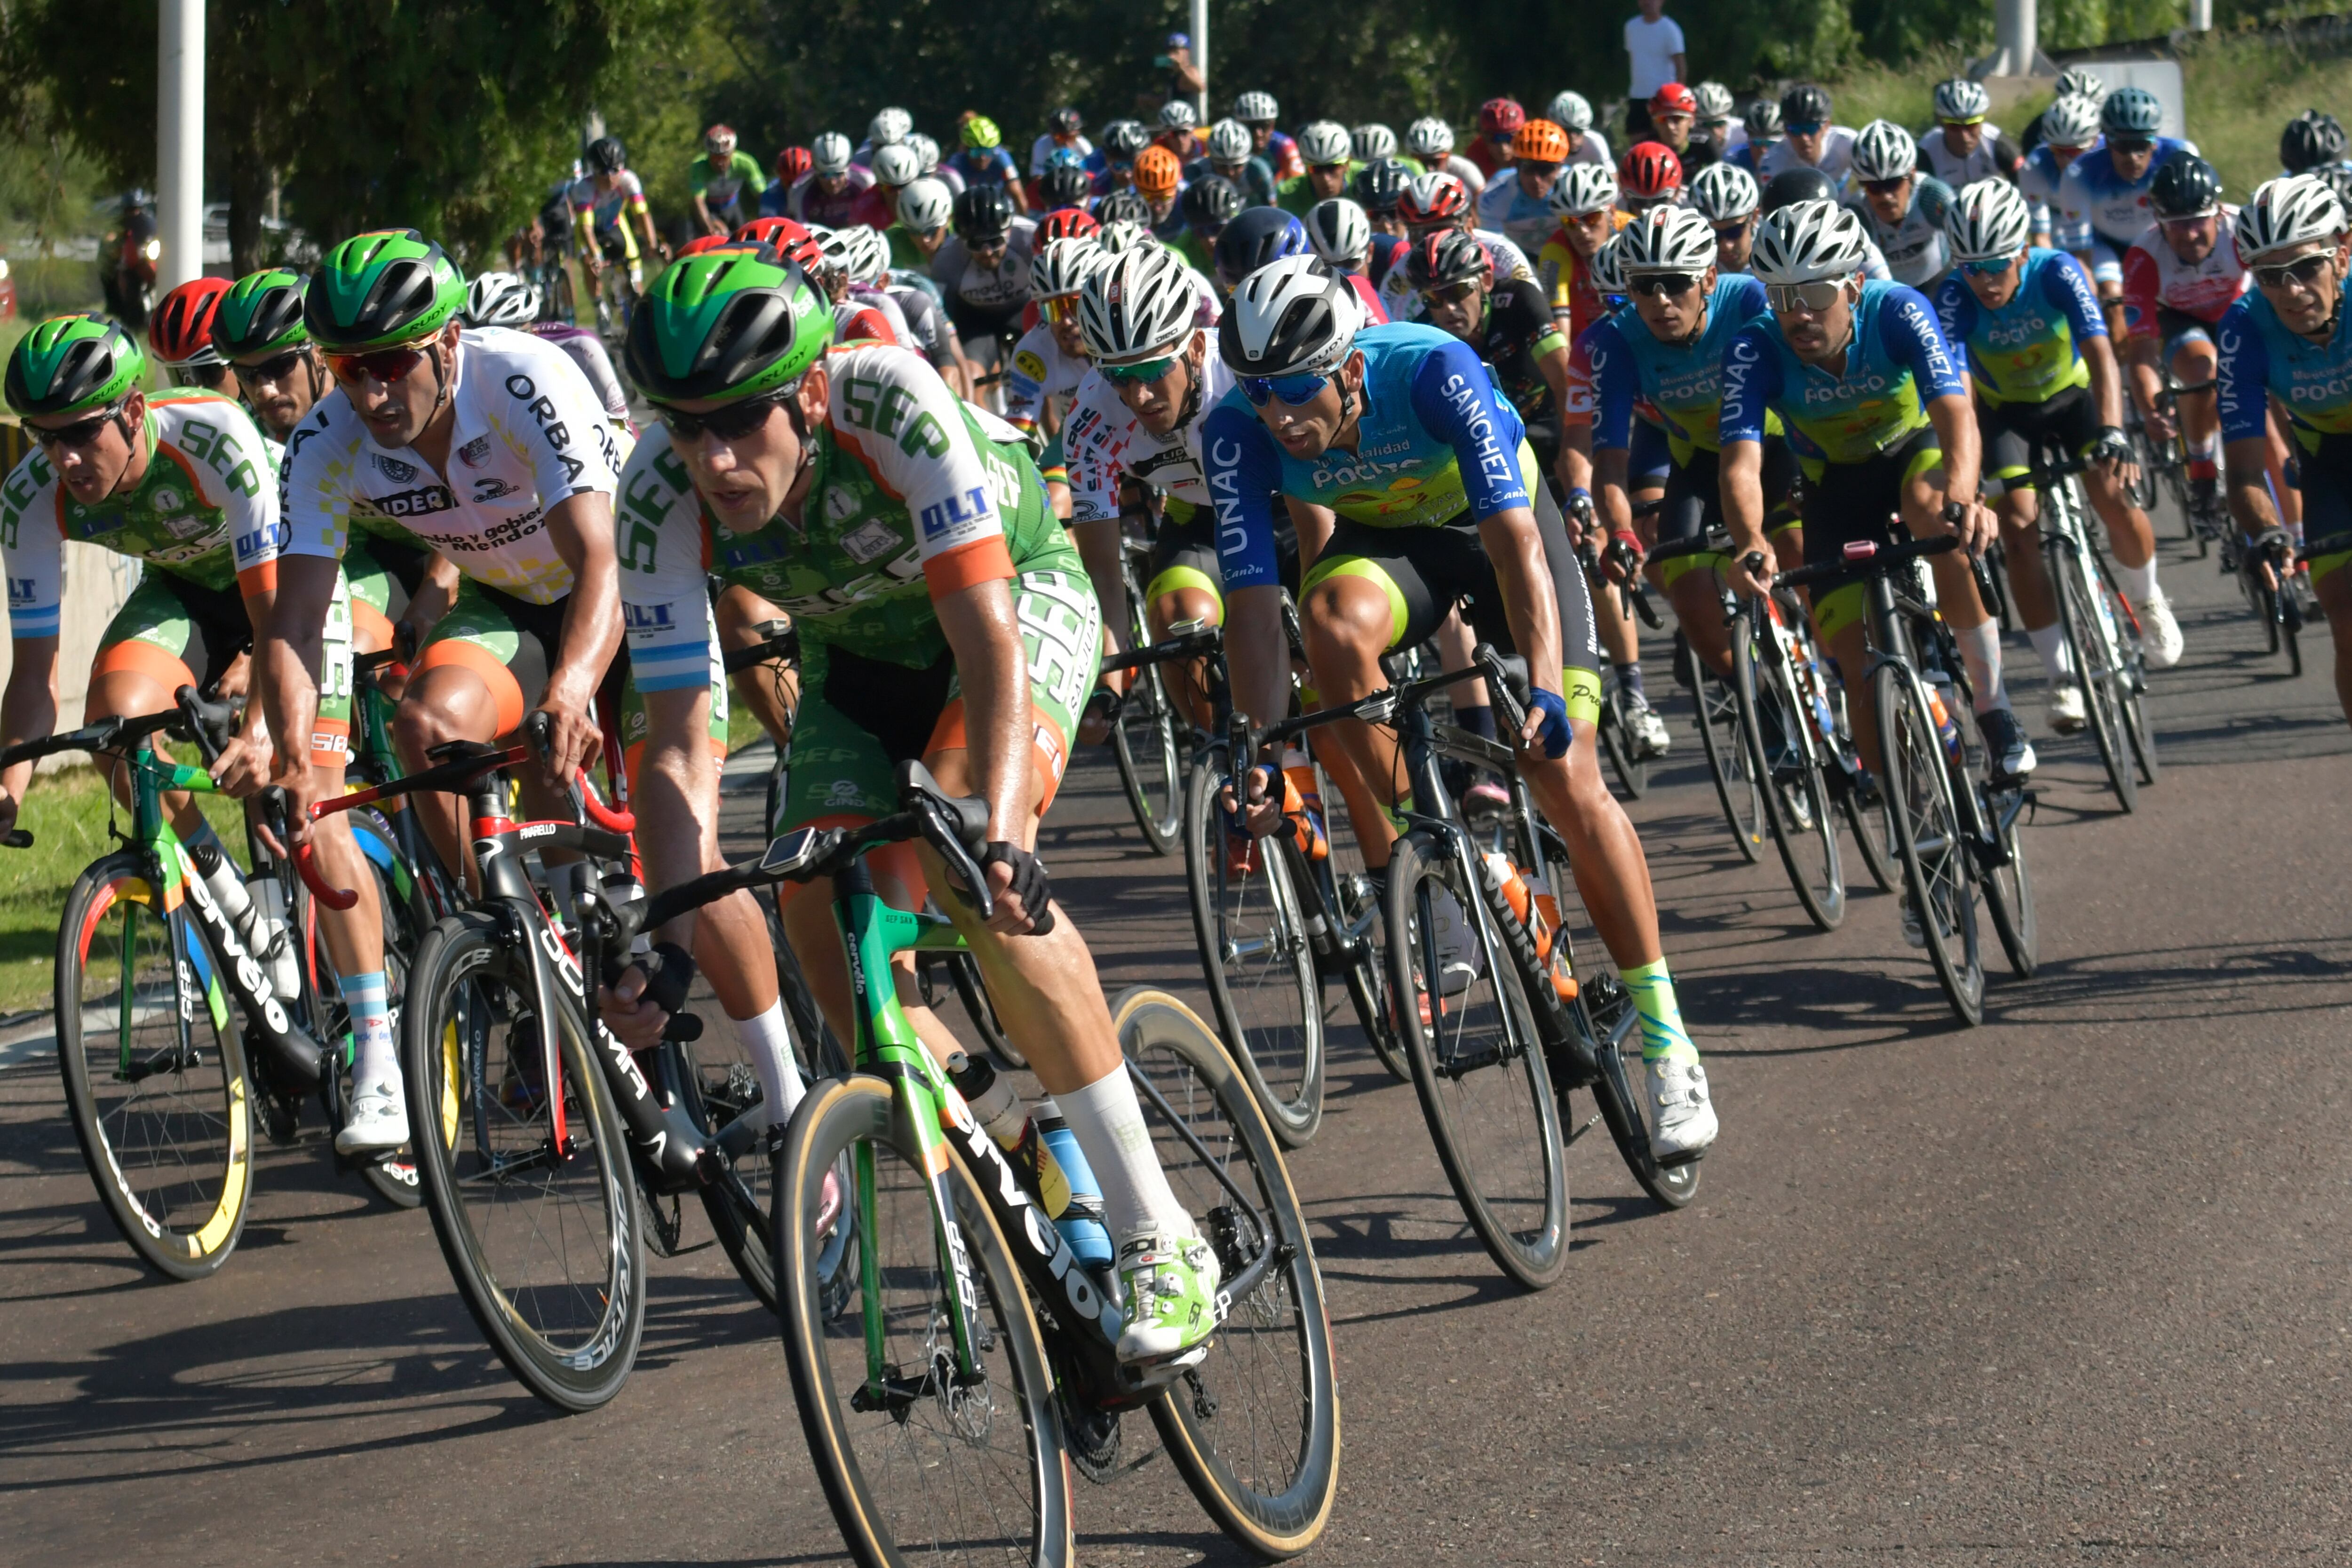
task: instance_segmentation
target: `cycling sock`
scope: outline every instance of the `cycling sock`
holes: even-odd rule
[[[1970,629],[1954,628],[1954,634],[1974,691],[1974,709],[1979,713],[2010,707],[2010,699],[2004,686],[1999,622],[1990,619]]]
[[[1053,1097],[1100,1185],[1105,1207],[1105,1222],[1114,1239],[1122,1243],[1139,1233],[1156,1231],[1181,1237],[1196,1236],[1191,1216],[1171,1191],[1160,1164],[1128,1070],[1122,1063],[1094,1083]]]
[[[1493,741],[1498,737],[1493,708],[1489,705],[1480,704],[1475,706],[1456,706],[1454,718],[1462,728],[1486,740]]]
[[[2076,678],[2072,651],[2065,640],[2063,626],[2053,621],[2049,626],[2027,631],[2028,637],[2040,658],[2047,677],[2054,683],[2062,679],[2071,681]]]
[[[350,1016],[356,1049],[353,1075],[354,1084],[362,1090],[386,1081],[398,1083],[400,1073],[389,1020],[387,985],[383,970],[342,977],[340,988]]]
[[[2157,562],[2152,554],[2147,562],[2137,567],[2126,565],[2118,560],[2114,563],[2115,577],[2128,600],[2135,607],[2147,605],[2157,595]]]
[[[780,998],[756,1017],[730,1021],[760,1081],[764,1103],[775,1109],[771,1114],[771,1124],[780,1124],[791,1116],[806,1091],[792,1053],[790,1035]]]
[[[2218,431],[2201,443],[2188,444],[2189,473],[2191,479],[2214,479],[2219,478],[2218,464],[2220,437]]]
[[[1613,665],[1613,671],[1620,688],[1640,706],[1647,707],[1642,667],[1638,662]]]
[[[1643,1038],[1643,1061],[1675,1058],[1696,1059],[1698,1054],[1684,1027],[1674,984],[1663,956],[1654,963],[1621,971],[1621,978],[1634,1003]]]

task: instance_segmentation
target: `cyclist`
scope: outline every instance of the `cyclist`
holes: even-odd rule
[[[1400,200],[1399,214],[1405,223],[1409,239],[1415,242],[1430,232],[1454,229],[1472,234],[1488,252],[1494,278],[1507,280],[1538,276],[1524,252],[1507,236],[1474,226],[1475,205],[1466,187],[1449,174],[1429,174],[1415,178]],[[1380,285],[1380,301],[1390,321],[1404,321],[1418,319],[1423,300],[1393,261]]]
[[[1136,159],[1150,143],[1149,133],[1140,123],[1131,120],[1115,121],[1105,127],[1102,144],[1104,165],[1094,180],[1094,194],[1098,196],[1131,187]]]
[[[1803,552],[1807,563],[1839,560],[1851,541],[1887,542],[1892,515],[1916,538],[1957,533],[1971,555],[1991,541],[1993,520],[1978,497],[1979,441],[1965,384],[1927,300],[1902,285],[1862,279],[1864,235],[1851,210],[1818,200],[1783,207],[1767,217],[1757,238],[1751,267],[1766,288],[1769,313],[1738,332],[1725,353],[1720,426],[1723,510],[1733,539],[1730,577],[1738,592],[1762,594],[1779,565],[1766,526],[1762,447],[1768,413],[1780,414],[1806,478]],[[1974,692],[1977,719],[1996,777],[2018,778],[2031,772],[2036,759],[2003,686],[1999,628],[1980,603],[1966,558],[1952,552],[1930,558],[1942,617],[1953,627]],[[1812,617],[1844,680],[1856,742],[1866,763],[1880,758],[1865,637],[1864,584],[1848,584],[1813,598]],[[1925,945],[1917,913],[1905,904],[1906,942]],[[1760,571],[1748,567],[1751,553],[1763,555]]]
[[[1712,225],[1717,246],[1716,265],[1719,273],[1746,273],[1752,248],[1761,192],[1751,174],[1742,166],[1727,161],[1703,169],[1691,184],[1687,204]]]
[[[2121,256],[2149,225],[2148,191],[2158,169],[2181,151],[2197,152],[2193,144],[2158,134],[2163,111],[2157,97],[2145,89],[2128,86],[2107,95],[2099,110],[2104,142],[2070,162],[2061,177],[2053,214],[2057,243],[2075,255],[2090,272],[2109,316],[2110,333],[2121,334]]]
[[[2344,127],[2336,116],[2314,109],[2304,111],[2283,129],[2278,150],[2283,172],[2289,174],[2315,173],[2344,162],[2348,139]]]
[[[856,195],[850,205],[850,224],[866,226],[879,232],[889,228],[897,220],[898,198],[921,176],[919,153],[914,147],[903,142],[877,149],[869,168],[874,183]]]
[[[943,182],[924,177],[914,182],[900,194],[896,222],[885,231],[893,267],[928,274],[933,259],[951,237],[954,198]]]
[[[1030,263],[1035,221],[1016,214],[1010,195],[1001,185],[974,185],[954,199],[953,236],[932,258],[929,273],[942,293],[950,316],[966,347],[991,371],[1001,368],[1002,348],[1018,335],[1023,313],[1031,298]]]
[[[1937,84],[1933,100],[1937,127],[1918,136],[1918,158],[1929,173],[1956,193],[1987,178],[2017,179],[2022,157],[1997,126],[1990,124],[1990,97],[1982,84],[1967,78],[1952,78]]]
[[[1511,163],[1516,134],[1528,120],[1525,110],[1517,101],[1507,97],[1487,100],[1480,108],[1478,115],[1479,136],[1467,155],[1488,182]]]
[[[1243,199],[1238,189],[1221,176],[1212,175],[1185,186],[1179,203],[1183,229],[1175,238],[1174,247],[1195,268],[1206,271],[1213,266],[1213,248],[1221,233],[1243,210]]]
[[[2232,239],[2237,209],[2222,203],[2219,172],[2200,157],[2183,154],[2159,169],[2148,193],[2155,222],[2126,251],[2122,267],[2124,308],[2135,395],[2150,436],[2168,440],[2177,428],[2174,410],[2157,402],[2168,370],[2179,386],[2212,383],[2219,356],[2210,332],[2252,282]],[[2218,518],[2220,431],[2212,390],[2182,395],[2177,423],[2186,445],[2192,508],[2201,520]]]
[[[2024,160],[2016,176],[2017,184],[2032,205],[2034,244],[2047,247],[2053,240],[2053,209],[2058,198],[2059,182],[2068,165],[2100,140],[2098,103],[2090,98],[2074,97],[2058,99],[2036,120],[2043,137]]]
[[[1949,266],[1945,253],[1944,221],[1954,193],[1942,180],[1918,170],[1919,145],[1910,133],[1890,121],[1874,121],[1856,134],[1853,153],[1853,193],[1845,198],[1881,252],[1894,280],[1921,291],[1932,291]]]
[[[1608,141],[1593,125],[1594,112],[1590,102],[1580,94],[1569,89],[1555,96],[1547,107],[1543,117],[1564,129],[1570,136],[1569,162],[1614,167]]]
[[[792,192],[814,172],[814,155],[809,148],[794,145],[780,149],[772,167],[773,176],[760,198],[760,216],[786,216],[786,202]]]
[[[1173,154],[1181,165],[1204,155],[1205,146],[1196,129],[1198,119],[1194,106],[1185,99],[1176,98],[1164,102],[1157,115],[1158,124],[1152,134],[1152,142]]]
[[[1349,195],[1363,209],[1376,237],[1383,236],[1401,242],[1408,232],[1400,210],[1402,199],[1414,178],[1402,161],[1390,160],[1364,167],[1349,184]],[[1385,260],[1375,253],[1370,276],[1376,286],[1385,274]]]
[[[1277,183],[1277,205],[1301,218],[1316,203],[1344,194],[1349,180],[1360,169],[1352,158],[1352,140],[1347,127],[1327,120],[1311,122],[1300,132],[1296,147],[1306,166],[1303,173]]]
[[[1041,214],[1067,209],[1086,211],[1093,205],[1094,176],[1074,154],[1056,153],[1056,159],[1034,183],[1036,189],[1035,210]]]
[[[1010,153],[1002,145],[1002,132],[993,120],[976,114],[963,122],[960,134],[961,147],[947,159],[947,166],[960,175],[967,190],[989,185],[1004,191],[1015,214],[1026,211],[1026,203],[1018,172]],[[909,177],[920,177],[919,161]],[[877,181],[882,171],[876,169]]]
[[[1034,444],[1043,443],[1038,463],[1052,510],[1066,523],[1072,520],[1073,499],[1064,437],[1067,410],[1090,366],[1079,321],[1079,292],[1089,274],[1108,260],[1092,237],[1056,239],[1046,243],[1033,263],[1033,297],[1044,320],[1017,341],[1006,375],[1006,420]]]
[[[1839,185],[1821,171],[1810,166],[1800,166],[1776,174],[1760,191],[1759,217],[1767,217],[1784,207],[1809,201],[1838,199]],[[1866,280],[1889,281],[1892,275],[1885,258],[1864,225],[1864,276]]]
[[[2157,584],[2153,535],[2147,516],[2129,500],[2126,483],[2133,474],[2117,361],[2084,270],[2068,253],[2029,247],[2030,210],[2022,195],[2003,181],[1973,185],[1948,216],[1948,231],[1959,273],[1945,281],[1937,298],[1939,323],[1971,387],[1983,448],[1984,488],[1994,495],[2017,611],[2050,679],[2050,721],[2060,734],[2075,732],[2084,722],[2084,697],[2058,622],[2057,605],[2042,559],[2032,466],[2049,448],[2092,460],[2082,477],[2093,510],[2107,527],[2119,580],[2143,629],[2149,665],[2168,668],[2181,655],[2180,630]]]
[[[886,105],[870,119],[866,139],[855,149],[853,158],[857,165],[870,167],[872,158],[882,147],[911,142],[915,135],[912,114],[904,108]]]
[[[836,226],[852,222],[858,195],[875,182],[871,168],[852,161],[852,147],[846,135],[835,131],[820,133],[812,143],[810,174],[787,192],[782,215],[803,224]]]
[[[926,133],[915,132],[907,135],[906,142],[918,152],[922,177],[936,178],[948,186],[952,194],[960,195],[966,186],[962,175],[952,168],[942,165],[940,147],[936,141]]]
[[[84,710],[89,721],[169,710],[183,685],[211,691],[282,607],[278,554],[283,540],[273,450],[232,399],[194,387],[143,394],[144,356],[123,328],[97,316],[63,316],[40,322],[16,343],[5,367],[5,399],[28,427],[34,445],[0,488],[0,550],[7,577],[14,661],[0,708],[0,745],[44,739],[55,731],[65,542],[96,545],[143,563],[139,584],[99,637]],[[333,622],[313,649],[332,698],[297,729],[277,723],[268,679],[211,773],[231,795],[251,795],[266,772],[341,792],[349,733],[348,594],[333,576],[320,595],[319,620]],[[384,997],[379,910],[366,900],[323,923],[361,1047],[357,1098],[337,1145],[346,1154],[393,1149],[408,1141]],[[247,904],[236,868],[189,795],[172,792],[164,805],[213,896],[230,909]],[[280,994],[292,996],[300,980],[298,956],[281,921],[254,900],[240,932]],[[347,826],[318,835],[320,866],[352,887],[369,873]],[[0,834],[14,828],[35,769],[30,761],[0,771]],[[127,795],[128,775],[110,767],[118,797]],[[304,737],[289,756],[284,736]]]
[[[1526,731],[1513,738],[1544,814],[1564,837],[1581,895],[1639,1009],[1660,1155],[1693,1159],[1714,1141],[1716,1119],[1696,1051],[1683,1028],[1657,934],[1654,901],[1638,837],[1600,777],[1592,727],[1600,694],[1600,660],[1584,581],[1514,412],[1467,345],[1425,324],[1361,328],[1352,293],[1307,258],[1291,258],[1246,279],[1220,327],[1220,353],[1239,384],[1210,416],[1204,430],[1210,492],[1215,497],[1236,703],[1260,723],[1280,718],[1287,693],[1275,556],[1275,498],[1282,498],[1312,559],[1300,605],[1315,681],[1324,702],[1349,703],[1387,685],[1380,656],[1427,638],[1460,600],[1484,638],[1526,653],[1532,698]],[[1393,740],[1356,722],[1332,725],[1338,744],[1375,788],[1398,776]],[[1368,864],[1386,868],[1391,845],[1369,814],[1355,824]],[[1248,784],[1254,831],[1272,826],[1266,768],[1255,769]]]
[[[1406,132],[1406,144],[1424,172],[1451,173],[1475,195],[1483,192],[1486,177],[1475,163],[1454,153],[1454,136],[1452,127],[1441,119],[1430,115],[1413,121]]]
[[[1635,216],[1658,205],[1681,205],[1683,171],[1680,160],[1672,149],[1660,142],[1644,141],[1630,147],[1617,170],[1621,203],[1629,216]]]
[[[2331,187],[2315,175],[2298,175],[2266,182],[2238,211],[2233,227],[2236,247],[2256,284],[2233,305],[2221,322],[2218,392],[2231,510],[2248,539],[2256,539],[2282,526],[2268,482],[2268,407],[2283,405],[2298,451],[2305,536],[2317,542],[2352,532],[2352,344],[2345,326],[2347,289],[2352,282],[2352,249],[2345,207]],[[2338,700],[2352,721],[2352,573],[2344,570],[2352,552],[2332,551],[2310,562],[2310,585],[2331,626]]]
[[[1172,242],[1183,235],[1187,219],[1179,204],[1183,184],[1181,163],[1176,155],[1162,145],[1148,146],[1138,154],[1133,174],[1133,189],[1147,204],[1150,215],[1145,224],[1160,237]]]
[[[537,290],[516,273],[495,271],[479,274],[468,284],[464,321],[468,327],[507,327],[556,344],[571,357],[585,377],[620,438],[634,438],[626,395],[600,335],[570,322],[539,320],[541,306]]]
[[[212,341],[219,300],[231,286],[227,279],[207,277],[177,285],[158,301],[148,321],[148,342],[153,358],[165,367],[172,384],[229,395],[230,373],[226,360]]]
[[[1265,161],[1276,182],[1304,173],[1305,165],[1293,138],[1278,129],[1279,110],[1276,99],[1264,91],[1245,91],[1234,100],[1231,115],[1251,132],[1254,153]]]
[[[1674,153],[1684,174],[1688,174],[1720,159],[1720,149],[1711,138],[1695,137],[1699,105],[1696,93],[1683,83],[1671,81],[1660,87],[1648,102],[1653,133],[1649,138]]]
[[[1047,129],[1035,139],[1031,149],[1027,173],[1032,181],[1042,178],[1048,165],[1048,161],[1055,151],[1068,151],[1076,153],[1082,163],[1097,158],[1093,144],[1084,134],[1084,119],[1077,108],[1066,106],[1054,110],[1048,117]]]
[[[1742,114],[1736,133],[1737,139],[1727,157],[1753,175],[1757,175],[1758,165],[1762,157],[1783,139],[1784,133],[1780,107],[1777,101],[1767,99],[1752,100]]]
[[[1851,164],[1854,133],[1851,129],[1832,122],[1832,101],[1827,90],[1814,83],[1800,83],[1783,92],[1779,106],[1782,137],[1759,154],[1754,171],[1760,183],[1767,183],[1784,171],[1802,167],[1820,169],[1842,192]]]
[[[1498,177],[1477,193],[1475,204],[1478,228],[1505,236],[1527,254],[1539,249],[1556,223],[1549,206],[1549,191],[1569,158],[1570,137],[1561,127],[1546,120],[1530,120],[1515,134],[1514,153],[1509,177]]]
[[[738,150],[737,133],[726,124],[713,124],[704,134],[704,153],[688,164],[688,189],[697,220],[704,235],[723,235],[758,213],[748,209],[765,189],[766,180],[755,158]]]
[[[670,251],[656,234],[641,182],[626,166],[625,153],[619,140],[607,135],[593,141],[586,151],[587,177],[572,188],[571,202],[582,221],[575,226],[580,237],[582,258],[593,283],[609,261],[624,268],[630,299],[643,290],[645,257],[651,254],[666,261]]]
[[[1620,207],[1620,189],[1614,172],[1602,165],[1570,165],[1555,182],[1548,196],[1548,205],[1558,225],[1538,250],[1538,275],[1555,315],[1565,324],[1571,344],[1606,313],[1601,294],[1595,288],[1591,267],[1593,256],[1629,219]]]
[[[896,809],[895,763],[921,756],[949,792],[987,800],[990,841],[981,858],[997,902],[993,920],[982,923],[929,847],[893,847],[868,858],[878,887],[894,904],[917,910],[929,886],[976,952],[994,1002],[1100,1179],[1129,1314],[1118,1353],[1132,1363],[1181,1362],[1214,1331],[1218,1265],[1160,1172],[1086,943],[1065,911],[1045,931],[1050,884],[1034,848],[1038,821],[1058,784],[1077,708],[1094,684],[1100,615],[1070,542],[1046,510],[1036,473],[1016,432],[960,403],[917,356],[882,348],[831,353],[803,279],[770,254],[698,256],[665,276],[628,340],[631,374],[661,410],[667,431],[648,433],[624,477],[635,547],[623,585],[649,731],[640,839],[651,886],[664,887],[717,867],[718,775],[703,747],[705,562],[794,612],[803,635],[804,683],[785,827],[866,823]],[[845,1038],[852,1029],[851,991],[825,886],[780,888],[785,929],[821,1005]],[[704,973],[772,991],[775,957],[750,899],[704,909],[692,926]],[[953,1038],[914,996],[910,965],[898,974],[916,1029],[942,1056]],[[661,1016],[618,1020],[624,1038],[653,1038]],[[788,1114],[798,1083],[780,1072],[771,1102]]]
[[[1311,210],[1304,226],[1310,247],[1332,272],[1347,280],[1372,321],[1384,322],[1389,319],[1370,275],[1375,262],[1374,254],[1384,243],[1398,256],[1404,254],[1404,242],[1392,236],[1374,234],[1364,210],[1354,201],[1342,197],[1319,204]],[[1384,257],[1379,261],[1384,273],[1391,258]]]
[[[2107,94],[2103,79],[2084,68],[2073,67],[2060,72],[2053,86],[2053,106],[2070,98],[2084,100],[2091,107],[2095,125],[2096,110]],[[2021,152],[2030,156],[2033,150],[2046,142],[2048,130],[2047,118],[2052,110],[2046,109],[2026,125],[2018,141]]]
[[[1692,140],[1713,154],[1694,165],[1694,171],[1727,160],[1734,147],[1735,105],[1730,90],[1719,82],[1702,81],[1694,87],[1696,115]]]
[[[1213,174],[1227,181],[1240,193],[1244,205],[1273,205],[1276,201],[1276,181],[1269,163],[1254,152],[1251,130],[1236,119],[1224,119],[1212,126],[1206,140],[1206,155],[1183,171],[1187,183],[1196,183]]]

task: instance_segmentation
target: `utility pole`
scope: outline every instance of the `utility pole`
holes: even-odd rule
[[[1996,19],[1997,59],[1991,75],[2030,76],[2033,72],[2038,44],[2037,0],[1999,0]]]
[[[1191,0],[1191,31],[1192,58],[1199,70],[1202,85],[1197,96],[1196,110],[1200,124],[1204,128],[1210,123],[1209,62],[1209,16],[1207,0]]]
[[[205,9],[204,0],[160,0],[160,23],[157,169],[158,176],[159,292],[203,276],[203,207]]]

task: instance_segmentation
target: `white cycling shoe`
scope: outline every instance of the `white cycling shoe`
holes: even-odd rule
[[[2083,689],[2079,682],[2070,679],[2061,681],[2053,679],[2050,687],[2045,714],[2053,732],[2061,736],[2070,736],[2081,732],[2087,723],[2087,714]]]
[[[2150,595],[2147,602],[2132,606],[2140,623],[2143,650],[2148,668],[2168,670],[2177,665],[2185,650],[2183,635],[2166,595],[2159,590]]]
[[[1643,759],[1653,759],[1665,755],[1671,748],[1671,735],[1663,719],[1654,709],[1645,704],[1630,708],[1626,717],[1638,755]]]
[[[1710,1147],[1718,1135],[1718,1121],[1712,1105],[1705,1069],[1695,1055],[1653,1060],[1645,1065],[1653,1117],[1652,1147],[1661,1162],[1672,1163],[1697,1157]]]
[[[389,1152],[407,1143],[410,1137],[403,1089],[397,1079],[354,1089],[347,1122],[338,1132],[334,1142],[338,1152],[346,1156]]]

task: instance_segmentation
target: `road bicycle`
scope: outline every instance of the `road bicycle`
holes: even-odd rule
[[[2129,491],[2133,502],[2145,510],[2154,507],[2159,479],[2164,491],[2171,497],[2183,521],[2183,538],[2196,544],[2200,560],[2208,556],[2215,541],[2224,536],[2225,520],[2219,506],[2200,507],[2189,471],[2189,455],[2178,405],[2180,397],[2210,392],[2216,384],[2211,380],[2188,384],[2179,383],[2167,366],[2155,402],[2173,417],[2174,434],[2159,441],[2147,433],[2134,405],[2131,434],[2143,480]]]
[[[2104,555],[2086,528],[2077,477],[2086,465],[2081,458],[2053,452],[2042,454],[2032,475],[2041,500],[2039,528],[2045,565],[2062,628],[2084,697],[2090,729],[2107,779],[2124,813],[2136,811],[2139,786],[2157,781],[2159,766],[2153,735],[2145,710],[2146,664],[2137,616],[2116,584]]]
[[[1601,704],[1595,720],[1596,733],[1620,789],[1629,798],[1640,798],[1647,793],[1651,760],[1632,728],[1633,698],[1619,680],[1613,667],[1606,674]],[[1652,630],[1663,630],[1662,621],[1639,580],[1632,574],[1639,563],[1637,553],[1621,542],[1612,542],[1605,552],[1595,548],[1589,535],[1578,547],[1579,561],[1596,593],[1613,585],[1624,616],[1637,616]],[[1624,566],[1626,580],[1612,584],[1603,571],[1604,563]],[[1660,504],[1653,502],[1636,510],[1636,516],[1654,515]]]
[[[1136,822],[1155,855],[1170,855],[1181,841],[1184,791],[1183,731],[1189,732],[1190,725],[1181,723],[1161,662],[1155,661],[1135,666],[1106,666],[1106,674],[1116,668],[1130,669],[1134,677],[1124,693],[1112,694],[1110,740],[1121,784]],[[1151,547],[1148,542],[1128,534],[1122,538],[1121,577],[1132,647],[1148,648],[1153,640],[1143,590],[1143,574],[1151,568]]]

